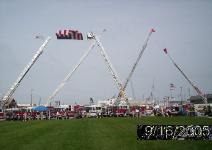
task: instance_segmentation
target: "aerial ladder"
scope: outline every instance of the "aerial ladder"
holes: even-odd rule
[[[119,97],[123,97],[123,93],[125,93],[125,90],[134,72],[143,54],[147,46],[149,40],[153,32],[154,32],[156,31],[152,28],[149,33],[146,40],[145,41],[145,42],[136,60],[132,68],[132,69],[129,74],[128,77],[127,77],[125,82],[122,88],[123,89],[120,89],[118,96]]]
[[[66,84],[73,74],[85,59],[88,55],[95,45],[96,43],[99,46],[100,50],[99,50],[101,55],[102,55],[107,66],[109,70],[112,75],[113,79],[115,82],[119,91],[119,98],[126,100],[126,95],[124,90],[123,89],[124,86],[122,84],[117,73],[112,64],[101,42],[98,36],[97,36],[93,33],[91,32],[87,34],[88,39],[93,39],[94,41],[92,45],[89,48],[83,55],[80,59],[80,60],[74,68],[65,78],[59,85],[56,89],[48,99],[48,103],[46,104],[49,104],[58,93],[64,86]],[[153,31],[154,32],[155,32],[154,29],[152,29],[146,41],[144,47],[143,45],[142,54],[147,45],[147,43]],[[129,78],[126,84],[127,85],[129,81]],[[104,33],[107,30],[103,30]],[[133,70],[132,72],[134,72],[135,66]],[[129,75],[132,76],[132,73]]]
[[[132,77],[133,72],[134,72],[137,65],[142,56],[144,51],[146,48],[151,35],[152,35],[153,31],[154,32],[156,31],[153,29],[151,29],[145,42],[140,53],[139,54],[138,58],[136,60],[135,64],[134,64],[132,69],[124,85],[121,83],[117,74],[111,63],[109,58],[102,44],[98,38],[99,37],[97,37],[92,33],[90,33],[90,36],[93,37],[94,40],[96,40],[97,44],[100,48],[100,52],[104,59],[108,67],[109,71],[110,71],[115,82],[119,90],[118,99],[124,100],[127,101],[127,99],[126,95],[125,90],[129,82],[131,77]]]
[[[54,91],[48,98],[47,101],[47,105],[51,104],[50,103],[54,98],[62,89],[68,81],[69,81],[72,76],[83,62],[92,50],[96,44],[96,41],[93,41],[93,42],[88,49],[82,56],[79,61],[75,66],[67,75],[58,86]],[[105,28],[99,36],[99,37],[103,36],[101,35],[106,31]],[[87,37],[90,38],[92,37]]]
[[[50,104],[50,103],[59,92],[64,86],[66,84],[73,74],[78,68],[88,55],[94,47],[97,44],[100,48],[100,53],[103,57],[108,67],[109,71],[110,71],[115,82],[119,90],[122,89],[122,85],[116,72],[112,65],[108,56],[99,38],[101,36],[96,36],[94,33],[90,32],[87,36],[88,39],[93,39],[94,41],[87,51],[86,51],[80,59],[76,66],[73,69],[64,79],[55,90],[49,97],[47,101],[48,103],[46,104]],[[103,32],[107,31],[104,28]]]
[[[112,76],[114,81],[115,81],[116,84],[118,89],[120,90],[124,87],[123,86],[116,71],[113,66],[103,46],[99,38],[97,36],[96,37],[94,33],[90,33],[89,36],[95,40],[100,49],[98,50],[100,50],[100,54],[102,55],[107,66]]]
[[[122,89],[123,89],[123,86],[118,75],[111,62],[101,42],[99,38],[93,33],[89,33],[90,38],[96,41],[99,48],[100,48],[99,51],[101,55],[102,55],[107,66],[113,78],[113,80],[114,80],[119,91],[123,91],[122,93],[122,97],[118,97],[116,100],[115,104],[116,106],[125,105],[127,104],[128,106],[128,100],[125,93]]]
[[[194,84],[185,74],[175,62],[171,56],[168,52],[166,48],[164,50],[165,54],[167,54],[167,55],[176,68],[177,68],[184,77],[194,89],[197,93],[202,99],[205,104],[209,103],[207,102],[207,98],[206,98],[201,90],[196,86]]]
[[[47,37],[43,44],[42,44],[38,50],[34,55],[30,61],[27,65],[19,75],[15,82],[12,85],[4,96],[2,100],[3,104],[3,107],[8,107],[12,99],[12,97],[14,93],[20,84],[21,82],[29,71],[34,64],[38,59],[41,54],[43,53],[44,49],[47,45],[48,43],[51,39],[51,37]]]

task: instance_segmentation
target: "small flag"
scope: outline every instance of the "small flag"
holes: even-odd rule
[[[173,83],[170,83],[170,90],[175,90],[176,87],[175,86]]]
[[[151,32],[156,32],[152,27]]]
[[[78,32],[79,31],[69,30],[64,30],[62,31],[60,30],[56,33],[57,39],[70,39],[79,40],[83,40],[83,36],[82,33]]]
[[[165,47],[164,51],[167,55],[167,49]]]
[[[36,34],[35,39],[43,39],[45,38],[41,35],[37,35]]]

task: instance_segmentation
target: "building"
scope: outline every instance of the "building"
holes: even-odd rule
[[[203,100],[202,99],[199,95],[195,96],[191,96],[189,100],[191,102],[189,103],[196,104],[204,104]],[[206,94],[205,97],[206,97],[209,104],[212,104],[212,94]]]
[[[0,99],[0,113],[2,110],[2,101]]]

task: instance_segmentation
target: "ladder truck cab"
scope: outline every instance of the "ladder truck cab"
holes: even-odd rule
[[[0,110],[0,119],[4,119],[5,117],[3,116],[5,116],[3,112]]]
[[[126,101],[121,100],[118,105],[116,110],[115,113],[117,117],[124,117],[128,115],[129,113],[129,106]]]

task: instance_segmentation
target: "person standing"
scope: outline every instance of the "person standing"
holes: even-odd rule
[[[27,112],[24,112],[23,116],[24,114],[24,120],[22,121],[26,122],[27,120]]]

